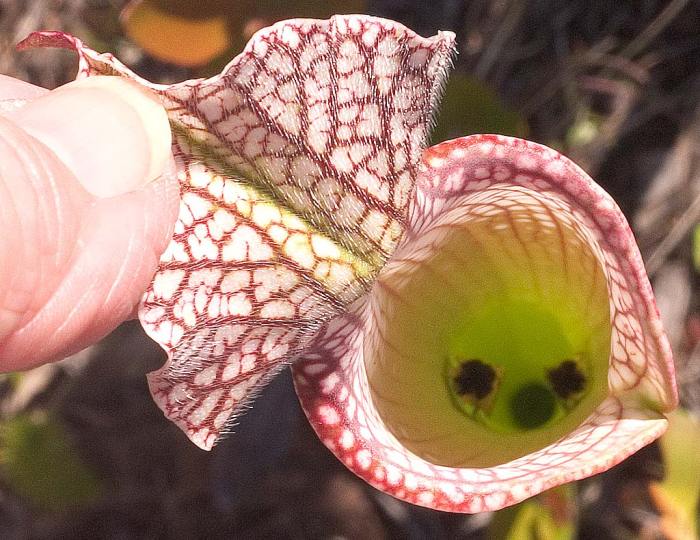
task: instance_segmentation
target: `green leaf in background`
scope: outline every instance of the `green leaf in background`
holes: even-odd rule
[[[568,148],[573,148],[585,146],[595,140],[600,134],[604,119],[603,117],[589,110],[584,113],[579,115],[576,120],[567,131],[566,136],[566,144]]]
[[[699,531],[698,518],[700,487],[700,422],[685,410],[678,409],[669,415],[669,430],[659,439],[665,464],[666,474],[663,481],[650,487],[650,491],[656,505],[661,514],[661,527],[666,539],[697,539]]]
[[[696,271],[700,272],[700,223],[694,227],[692,242],[692,254],[694,266]]]
[[[490,133],[522,137],[526,137],[528,133],[527,125],[524,119],[515,111],[508,109],[491,89],[479,80],[465,74],[453,73],[448,80],[432,137],[431,144],[433,144],[461,136],[479,133]]]
[[[0,383],[7,383],[13,391],[16,389],[23,377],[24,373],[22,372],[10,372],[6,373],[0,374]]]
[[[574,490],[572,485],[564,485],[550,490],[537,497],[529,499],[515,506],[496,512],[488,530],[488,540],[568,540],[574,537]]]
[[[99,481],[80,459],[72,447],[62,426],[45,414],[23,414],[0,424],[0,476],[17,493],[43,509],[59,511],[83,505],[95,500],[101,491]]]

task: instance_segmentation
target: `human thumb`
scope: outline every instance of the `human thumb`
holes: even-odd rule
[[[171,138],[167,117],[156,97],[127,80],[115,77],[91,77],[65,85],[35,99],[0,120],[0,371],[23,369],[67,356],[98,340],[131,315],[155,272],[159,258],[171,235],[177,214],[179,195],[170,148]]]

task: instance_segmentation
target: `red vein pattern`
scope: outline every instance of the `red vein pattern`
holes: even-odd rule
[[[664,433],[668,422],[661,414],[676,407],[677,395],[670,349],[662,329],[652,292],[630,229],[614,201],[572,162],[551,149],[529,142],[500,136],[480,135],[459,139],[432,147],[424,155],[406,235],[376,281],[372,293],[356,302],[348,313],[326,324],[293,368],[297,392],[311,422],[320,438],[348,468],[377,488],[409,502],[446,511],[470,513],[495,510],[515,503],[554,486],[604,471]],[[384,282],[396,289],[397,267],[409,274],[416,265],[432,257],[431,244],[461,220],[492,220],[506,212],[521,224],[540,222],[544,228],[571,227],[599,261],[608,291],[611,329],[607,396],[583,424],[569,434],[547,446],[497,466],[476,468],[440,466],[415,454],[399,441],[378,409],[367,366],[371,342],[378,339],[391,314],[373,312],[377,295],[385,294]],[[570,249],[569,265],[578,264],[578,253],[562,242],[546,248],[563,260]],[[545,249],[533,243],[528,250]]]
[[[58,33],[35,33],[19,46],[61,46],[77,50],[80,59],[79,76],[117,74],[134,79],[158,93],[167,109],[175,136],[174,151],[179,166],[182,201],[174,235],[139,311],[144,329],[168,352],[168,362],[148,377],[153,397],[164,411],[199,447],[210,449],[233,418],[280,367],[303,351],[322,323],[343,312],[348,304],[365,293],[396,245],[404,229],[420,157],[450,58],[454,36],[447,31],[426,40],[395,22],[363,16],[336,16],[329,20],[289,20],[259,31],[236,58],[216,77],[168,86],[153,85],[135,75],[111,55],[95,53],[70,36]]]

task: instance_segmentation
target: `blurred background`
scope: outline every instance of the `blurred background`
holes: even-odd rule
[[[209,453],[199,450],[161,414],[149,396],[144,375],[164,361],[160,350],[143,335],[137,323],[127,323],[101,343],[67,360],[28,372],[0,376],[0,539],[216,539],[220,538],[343,539],[421,538],[494,539],[696,539],[700,482],[700,431],[692,413],[700,413],[700,97],[700,2],[696,0],[293,0],[278,2],[267,0],[0,0],[0,72],[51,88],[73,79],[76,59],[67,51],[45,50],[17,53],[13,46],[34,29],[62,30],[77,35],[95,50],[112,52],[148,80],[165,83],[216,74],[256,30],[282,18],[361,12],[394,19],[427,36],[441,29],[457,32],[458,53],[433,136],[434,142],[472,133],[499,133],[520,136],[552,146],[575,160],[615,198],[634,227],[674,351],[683,409],[673,417],[670,434],[605,474],[551,491],[508,510],[473,516],[451,515],[411,506],[388,497],[355,478],[319,442],[304,419],[286,373],[271,384],[230,436]]]

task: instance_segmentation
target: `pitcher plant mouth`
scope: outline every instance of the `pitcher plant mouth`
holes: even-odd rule
[[[364,356],[372,399],[386,425],[407,448],[434,463],[449,466],[486,467],[514,459],[557,440],[582,423],[608,395],[607,381],[611,339],[610,306],[601,251],[585,224],[576,223],[564,209],[567,203],[523,186],[498,184],[465,196],[459,207],[440,216],[427,232],[401,246],[380,275],[369,298],[375,331],[365,343]]]
[[[554,486],[606,470],[664,432],[667,422],[663,414],[675,407],[677,397],[670,352],[631,231],[616,205],[583,171],[555,151],[533,143],[501,136],[479,135],[442,143],[425,152],[406,234],[367,296],[356,303],[349,313],[328,324],[293,369],[300,399],[322,441],[353,471],[377,487],[409,502],[449,511],[474,512],[502,508]]]

